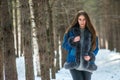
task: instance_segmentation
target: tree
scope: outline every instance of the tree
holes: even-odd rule
[[[48,24],[46,25],[47,27],[47,34],[48,32],[47,37],[48,40],[47,41],[49,45],[48,46],[48,52],[50,57],[49,58],[51,66],[50,64],[50,66],[52,75],[52,79],[55,79],[55,69],[54,60],[55,54],[54,49],[55,51],[54,38],[54,34],[55,36],[54,32],[53,28],[54,30],[53,21],[53,16],[52,12],[53,14],[52,8],[55,1],[56,0],[53,0],[53,3],[52,0],[50,5],[50,0],[47,0],[46,3],[47,7],[46,5],[47,11],[47,16],[48,14],[47,19],[48,23],[47,21]],[[57,39],[57,41],[58,41],[58,40]]]
[[[12,5],[11,1],[7,0],[0,0],[2,1],[1,6],[1,17],[2,15],[1,21],[1,25],[3,28],[3,35],[4,47],[3,45],[4,49],[3,47],[4,52],[3,50],[4,54],[4,62],[5,76],[5,80],[17,80],[17,76],[16,65],[15,53],[14,44],[13,29],[13,24],[12,20],[13,22],[12,17],[12,7],[11,3]]]
[[[18,51],[18,26],[17,21],[18,23],[18,19],[17,12],[18,14],[17,7],[17,0],[13,0],[12,7],[13,5],[13,20],[14,32],[14,36],[15,48],[15,53],[17,57],[19,56]]]
[[[47,18],[46,20],[47,16],[45,11],[46,9],[46,1],[48,0],[33,0],[33,7],[35,20],[34,18],[36,26],[36,28],[37,38],[39,50],[40,65],[41,77],[42,80],[50,80],[50,76],[49,72],[50,74],[49,69],[50,65],[49,62],[50,64],[49,59],[49,54],[47,50],[48,50],[47,47],[48,46],[47,39],[47,31],[46,22]]]
[[[1,11],[0,12],[0,80],[4,80],[3,73],[3,27],[1,25],[1,20],[2,16],[1,15]],[[1,0],[0,1],[0,10],[2,9],[1,6]]]
[[[4,80],[3,75],[3,39],[2,28],[0,26],[0,80]]]
[[[30,10],[29,1],[27,0],[20,0],[21,15],[22,17],[21,16],[22,21],[21,19],[21,24],[23,32],[22,34],[24,35],[22,35],[24,39],[24,43],[22,44],[24,44],[24,48],[25,62],[25,66],[26,74],[25,72],[26,78],[26,80],[34,80],[34,74],[33,59],[33,51],[32,47],[33,49],[32,44],[32,38],[31,27],[32,29],[31,25],[30,14]]]

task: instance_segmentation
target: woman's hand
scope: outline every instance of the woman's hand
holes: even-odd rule
[[[77,36],[74,38],[74,42],[80,41],[80,36]]]
[[[88,61],[92,58],[89,56],[84,56],[84,58],[87,62]]]

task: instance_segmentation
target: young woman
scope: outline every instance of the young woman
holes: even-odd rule
[[[97,68],[97,67],[94,62],[95,60],[95,56],[97,53],[99,49],[98,46],[98,38],[96,36],[96,32],[92,24],[88,15],[85,11],[82,10],[78,12],[73,21],[70,27],[66,30],[63,41],[62,47],[68,51],[68,53],[66,61],[64,65],[64,66],[66,69],[70,69],[70,72],[73,78],[73,80],[91,80],[91,75],[93,70],[94,72]]]

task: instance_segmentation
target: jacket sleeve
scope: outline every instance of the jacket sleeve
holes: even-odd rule
[[[70,32],[68,33],[66,33],[63,38],[62,47],[63,48],[68,51],[70,49],[74,47],[75,45],[74,41],[73,43],[74,38],[73,34]]]
[[[68,51],[71,47],[69,45],[67,39],[68,41],[67,36],[67,34],[65,34],[63,38],[62,47],[63,48]]]
[[[99,50],[98,43],[98,37],[96,37],[96,48],[93,52],[95,55],[96,56]]]

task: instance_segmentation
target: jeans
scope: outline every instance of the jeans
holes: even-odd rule
[[[91,80],[91,77],[92,73],[90,72],[84,71],[80,71],[75,69],[71,69],[70,72],[72,76],[73,80]]]

